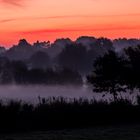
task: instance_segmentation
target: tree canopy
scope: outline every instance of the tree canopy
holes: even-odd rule
[[[125,73],[127,66],[128,62],[123,57],[119,56],[113,51],[108,51],[110,52],[104,55],[104,56],[97,59],[94,64],[94,69],[91,75],[87,76],[88,82],[92,84],[93,86],[93,90],[97,92],[102,92],[109,93],[113,95],[115,101],[117,98],[118,92],[125,92],[126,90],[126,77]]]

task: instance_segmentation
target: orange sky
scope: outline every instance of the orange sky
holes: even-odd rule
[[[8,47],[17,42],[21,38],[25,38],[32,42],[38,40],[48,40],[53,41],[57,38],[66,37],[70,37],[72,40],[79,36],[84,35],[88,35],[98,37],[103,36],[111,38],[124,37],[133,37],[140,38],[140,0],[0,0],[0,44]]]

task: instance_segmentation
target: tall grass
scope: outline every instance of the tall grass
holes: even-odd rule
[[[110,102],[103,100],[98,101],[93,98],[93,99],[80,98],[78,99],[74,98],[52,97],[48,98],[44,98],[38,97],[38,104],[35,105],[21,101],[7,101],[6,103],[1,100],[0,103],[0,132],[5,131],[9,131],[14,130],[12,131],[25,130],[31,130],[54,129],[58,129],[74,127],[75,128],[79,127],[83,127],[99,125],[115,124],[122,123],[131,123],[133,122],[140,123],[140,96],[138,96],[137,99],[137,104],[133,105],[131,100],[127,99],[120,98],[114,102],[112,99]]]

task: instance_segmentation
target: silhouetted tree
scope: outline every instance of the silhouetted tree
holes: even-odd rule
[[[125,70],[126,60],[125,60],[121,57],[118,56],[115,52],[111,51],[108,51],[110,52],[106,54],[102,57],[101,57],[95,61],[94,65],[94,69],[92,73],[92,74],[87,77],[88,82],[92,84],[93,86],[93,90],[97,92],[103,92],[112,94],[114,98],[114,100],[118,100],[117,99],[118,92],[122,92],[126,91],[125,80],[125,76],[122,76],[125,74]]]
[[[132,90],[136,88],[140,89],[140,47],[139,45],[135,47],[130,47],[126,49],[125,48],[125,52],[128,58],[130,67],[129,68],[126,72],[127,74],[128,72],[127,84],[128,84],[130,89],[132,89]]]

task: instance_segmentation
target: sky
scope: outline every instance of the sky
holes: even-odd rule
[[[48,40],[53,41],[58,38],[66,38],[68,37],[74,40],[78,37],[87,35],[88,36],[103,37],[101,36],[107,37],[112,39],[120,37],[135,38],[140,38],[140,0],[0,0],[0,45],[3,45],[9,47],[17,43],[20,38],[25,38],[31,43],[37,40],[41,41]]]

